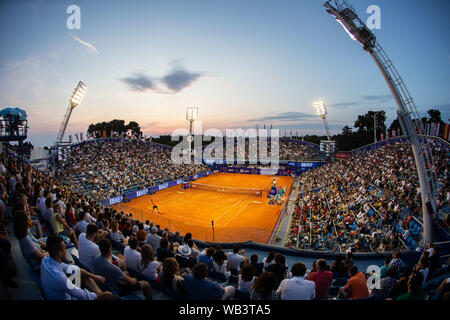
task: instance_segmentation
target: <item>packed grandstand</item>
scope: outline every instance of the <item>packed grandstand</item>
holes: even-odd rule
[[[443,219],[450,211],[449,146],[445,141],[431,139],[439,192],[434,216],[436,241],[425,247],[421,246],[422,223],[420,197],[414,161],[409,145],[400,137],[354,151],[347,159],[332,159],[306,171],[296,168],[295,161],[319,155],[318,147],[298,140],[281,140],[282,167],[288,169],[297,187],[288,197],[294,202],[290,212],[283,210],[287,223],[283,243],[279,246],[251,243],[213,243],[197,241],[188,230],[182,233],[151,221],[140,221],[129,212],[119,211],[104,204],[103,200],[175,180],[185,180],[192,175],[217,169],[217,164],[192,166],[173,164],[170,159],[170,148],[153,143],[127,139],[98,139],[73,146],[65,163],[53,177],[33,168],[5,148],[0,159],[1,260],[2,296],[16,299],[36,298],[53,300],[68,299],[125,299],[247,300],[378,299],[448,300],[450,296],[450,265],[448,239],[448,220]],[[78,265],[82,280],[79,286],[68,287],[66,271]],[[380,286],[371,288],[367,281],[375,276],[381,279]],[[292,280],[303,284],[295,290],[290,289]],[[275,232],[280,236],[280,224]]]

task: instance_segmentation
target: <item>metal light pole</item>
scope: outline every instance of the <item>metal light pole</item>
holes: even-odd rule
[[[192,159],[192,154],[193,156],[192,147],[192,141],[194,140],[192,132],[193,127],[193,123],[198,117],[198,108],[196,107],[188,107],[186,113],[186,120],[188,120],[190,124],[189,135],[188,139],[189,143],[189,156],[191,161]],[[193,165],[193,175],[197,174],[196,173],[195,160],[195,156],[194,154]]]
[[[422,205],[423,223],[424,228],[423,235],[423,245],[431,243],[432,239],[432,225],[433,197],[433,193],[428,183],[430,177],[431,187],[433,189],[433,173],[427,173],[426,158],[430,171],[433,169],[434,165],[430,150],[424,137],[422,138],[424,143],[423,150],[414,126],[421,132],[421,122],[416,120],[414,124],[410,115],[412,112],[416,119],[420,119],[412,98],[392,62],[388,57],[380,45],[373,34],[357,15],[352,7],[344,0],[342,1],[335,1],[336,8],[328,1],[324,4],[329,14],[333,15],[336,19],[344,28],[352,39],[360,42],[364,50],[368,52],[376,64],[387,84],[396,103],[398,108],[397,112],[399,121],[412,148],[418,175],[420,185]],[[426,157],[424,158],[424,150]]]
[[[317,114],[323,120],[326,132],[327,138],[329,141],[330,139],[330,138],[328,126],[326,118],[327,112],[324,100],[317,100],[313,102],[313,107],[314,107]]]

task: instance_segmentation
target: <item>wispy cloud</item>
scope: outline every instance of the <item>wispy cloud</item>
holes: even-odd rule
[[[346,108],[352,106],[364,105],[376,103],[381,103],[392,102],[393,100],[392,96],[389,94],[385,94],[387,95],[362,95],[360,100],[350,101],[333,104],[332,105],[333,107],[340,108]]]
[[[133,76],[122,78],[119,80],[126,84],[127,84],[130,91],[140,92],[144,92],[148,90],[154,90],[155,88],[154,82],[147,76],[142,73],[136,73],[132,75]]]
[[[267,116],[251,119],[248,120],[248,122],[253,122],[274,121],[290,121],[288,122],[295,121],[307,120],[309,119],[316,118],[316,116],[312,114],[310,114],[299,112],[282,112],[273,115]]]
[[[99,55],[99,52],[96,47],[92,44],[82,40],[78,37],[74,35],[72,35],[72,38],[84,46],[88,49],[87,51],[92,54]]]

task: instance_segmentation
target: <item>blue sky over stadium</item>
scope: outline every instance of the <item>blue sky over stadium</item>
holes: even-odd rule
[[[386,110],[389,124],[395,117],[396,107],[382,78],[369,55],[360,48],[325,11],[322,0],[281,1],[255,0],[209,1],[205,0],[117,1],[113,0],[69,1],[8,1],[0,1],[0,29],[2,44],[0,55],[0,107],[20,107],[26,110],[29,116],[31,142],[38,145],[48,145],[54,142],[72,91],[80,79],[87,84],[87,93],[81,105],[74,111],[66,134],[85,132],[89,123],[116,119],[136,120],[147,135],[173,132],[174,128],[186,127],[185,108],[191,105],[198,106],[203,128],[245,128],[272,124],[274,128],[297,130],[305,134],[323,134],[323,123],[314,115],[312,100],[324,98],[328,107],[328,120],[332,133],[339,133],[344,125],[353,125],[357,115],[372,110]],[[352,4],[364,21],[370,16],[366,12],[368,5],[377,4],[381,10],[381,29],[373,31],[401,74],[421,113],[431,108],[438,108],[446,121],[450,115],[450,44],[448,40],[450,2],[445,0],[354,0]],[[69,30],[66,26],[67,6],[77,4],[81,10],[81,30]]]

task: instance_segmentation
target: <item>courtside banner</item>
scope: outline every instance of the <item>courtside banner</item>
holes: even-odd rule
[[[346,159],[350,158],[351,154],[348,152],[339,152],[335,154],[335,158],[338,159]]]

